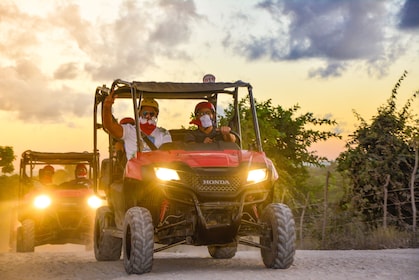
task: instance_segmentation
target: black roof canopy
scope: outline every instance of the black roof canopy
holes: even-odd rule
[[[94,153],[82,152],[66,152],[62,153],[46,152],[41,152],[28,150],[22,153],[22,160],[26,163],[39,164],[43,164],[47,163],[52,164],[75,164],[79,162],[86,162],[92,165],[94,157]]]
[[[167,82],[139,82],[135,81],[130,83],[120,80],[116,80],[113,84],[119,86],[115,88],[115,94],[117,94],[119,98],[131,98],[131,87],[137,91],[142,93],[143,97],[153,97],[159,99],[197,99],[202,98],[206,99],[209,97],[219,93],[234,93],[238,88],[243,87],[249,88],[251,85],[247,83],[240,81],[229,83],[189,83]]]

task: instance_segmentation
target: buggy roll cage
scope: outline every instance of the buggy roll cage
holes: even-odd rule
[[[233,131],[237,132],[241,138],[240,115],[238,103],[238,88],[247,88],[255,136],[254,151],[263,152],[254,98],[251,84],[242,81],[230,82],[226,83],[222,82],[210,83],[192,83],[170,82],[141,82],[137,81],[129,82],[116,78],[109,89],[105,84],[96,88],[93,112],[94,116],[94,135],[93,139],[94,143],[95,163],[95,170],[99,170],[99,160],[97,142],[97,130],[103,128],[102,122],[98,123],[98,106],[101,105],[101,111],[103,108],[103,102],[108,94],[116,94],[117,98],[132,99],[132,103],[135,114],[135,120],[138,124],[139,112],[141,105],[141,100],[148,97],[158,99],[202,99],[211,102],[217,109],[217,98],[220,93],[233,96],[234,102],[233,106],[234,110],[230,125]],[[143,143],[138,129],[136,129],[137,145],[137,150],[141,152]],[[97,183],[96,177],[94,177]]]
[[[98,159],[94,158],[99,155],[97,153],[81,152],[42,152],[29,150],[25,150],[22,154],[20,162],[20,175],[19,177],[21,181],[23,177],[24,178],[33,178],[33,170],[35,166],[48,164],[67,165],[71,165],[81,163],[87,164],[89,167],[89,173],[92,172],[92,177],[96,184],[96,178],[98,177],[97,172],[95,165]],[[21,188],[19,188],[19,199],[23,194],[21,192]],[[26,167],[29,166],[29,174],[26,173]]]

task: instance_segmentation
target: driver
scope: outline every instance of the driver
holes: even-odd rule
[[[195,118],[189,124],[194,124],[198,126],[198,129],[190,131],[189,133],[185,135],[185,142],[207,143],[211,143],[222,140],[228,142],[235,142],[236,138],[234,134],[231,133],[231,128],[227,126],[222,126],[217,129],[215,119],[215,109],[213,104],[209,102],[204,101],[197,104],[194,111]]]
[[[46,165],[41,169],[39,171],[39,181],[36,181],[36,187],[39,188],[45,186],[52,186],[53,184],[53,177],[55,173],[55,171],[54,167],[50,165]]]

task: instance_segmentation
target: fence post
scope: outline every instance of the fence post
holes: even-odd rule
[[[324,190],[324,206],[323,216],[322,235],[322,248],[325,249],[325,240],[326,230],[327,218],[328,200],[328,193],[329,183],[330,171],[327,171],[326,178],[326,184]]]
[[[390,174],[387,174],[386,181],[385,185],[383,186],[384,192],[383,210],[383,228],[386,229],[387,227],[387,208],[388,190],[388,186],[390,182]]]
[[[307,193],[307,195],[305,199],[305,206],[304,204],[303,209],[300,218],[300,249],[303,249],[303,222],[306,209],[309,203],[309,193]]]
[[[419,154],[418,150],[419,142],[419,141],[416,141],[414,148],[415,154],[415,160],[414,167],[412,171],[410,183],[411,207],[412,206],[413,221],[412,225],[413,231],[413,236],[416,237],[416,221],[417,213],[415,197],[415,181],[418,168]]]

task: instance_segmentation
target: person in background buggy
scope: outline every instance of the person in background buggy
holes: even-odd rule
[[[53,178],[55,171],[54,167],[50,165],[47,165],[39,171],[39,181],[44,185],[49,185],[53,184]]]
[[[34,180],[34,187],[37,189],[42,189],[46,187],[50,187],[53,186],[53,177],[55,173],[55,170],[53,166],[49,165],[45,165],[42,169],[39,170],[39,176],[38,174],[39,180]]]
[[[65,182],[60,185],[61,188],[89,188],[92,186],[92,182],[88,178],[87,174],[88,174],[87,168],[84,164],[80,163],[76,165],[75,172],[75,179],[71,180],[72,181]]]

